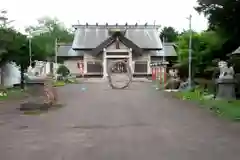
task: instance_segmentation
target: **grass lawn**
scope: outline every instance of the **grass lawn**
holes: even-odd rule
[[[203,97],[207,95],[203,93],[203,92],[199,90],[197,90],[190,92],[192,91],[180,92],[176,93],[176,96],[180,99],[184,100],[188,100],[193,101],[199,103],[201,107],[205,108],[211,111],[217,115],[221,117],[236,121],[240,121],[240,100],[227,101],[225,100],[216,100],[209,98],[210,99],[206,98]]]
[[[63,81],[55,81],[53,84],[54,87],[58,87],[65,86],[66,83]]]
[[[6,95],[0,96],[0,101],[9,100],[19,99],[24,97],[25,93],[24,95],[24,91],[23,91],[19,88],[9,88],[11,89],[6,89]]]
[[[53,86],[58,87],[65,86],[67,84],[78,84],[79,82],[75,79],[66,79],[68,80],[63,81],[65,80],[59,80],[54,82]]]

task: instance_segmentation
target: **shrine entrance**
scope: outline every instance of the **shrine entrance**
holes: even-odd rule
[[[113,61],[124,60],[128,61],[129,65],[131,68],[132,71],[132,50],[130,49],[112,49],[110,50],[104,50],[103,59],[103,76],[106,77],[108,76],[107,72],[110,65]],[[115,66],[114,67],[112,71],[114,73],[121,73],[127,72],[125,67],[126,66],[120,63]]]
[[[115,65],[113,69],[112,67],[112,72],[115,73],[126,73],[127,71],[126,67],[123,63],[119,63]],[[124,61],[128,61],[130,59],[126,58],[107,58],[107,67],[108,69],[110,65],[115,61],[122,61],[120,60]]]

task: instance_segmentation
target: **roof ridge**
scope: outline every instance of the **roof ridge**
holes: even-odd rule
[[[160,25],[83,25],[79,24],[77,25],[72,25],[72,27],[76,29],[80,28],[89,29],[109,29],[113,28],[126,29],[157,29],[161,27]]]

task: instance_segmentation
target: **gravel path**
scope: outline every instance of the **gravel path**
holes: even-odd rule
[[[149,83],[144,83],[134,82],[129,89],[123,90],[112,90],[104,83],[95,83],[83,84],[87,89],[85,92],[81,91],[81,85],[70,85],[59,88],[59,94],[61,102],[65,104],[63,108],[39,115],[21,115],[16,111],[5,113],[1,111],[0,118],[0,159],[3,160],[240,160],[240,125],[224,121],[219,119],[202,109],[176,99],[171,98],[164,93],[154,90]]]

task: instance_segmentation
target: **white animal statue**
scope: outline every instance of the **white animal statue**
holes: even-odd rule
[[[170,77],[173,78],[178,78],[178,70],[176,69],[170,69],[169,72]]]
[[[219,79],[233,79],[234,77],[234,73],[235,75],[234,70],[232,66],[230,67],[229,68],[227,62],[223,61],[220,61],[218,64],[218,66],[220,70],[220,71]]]

